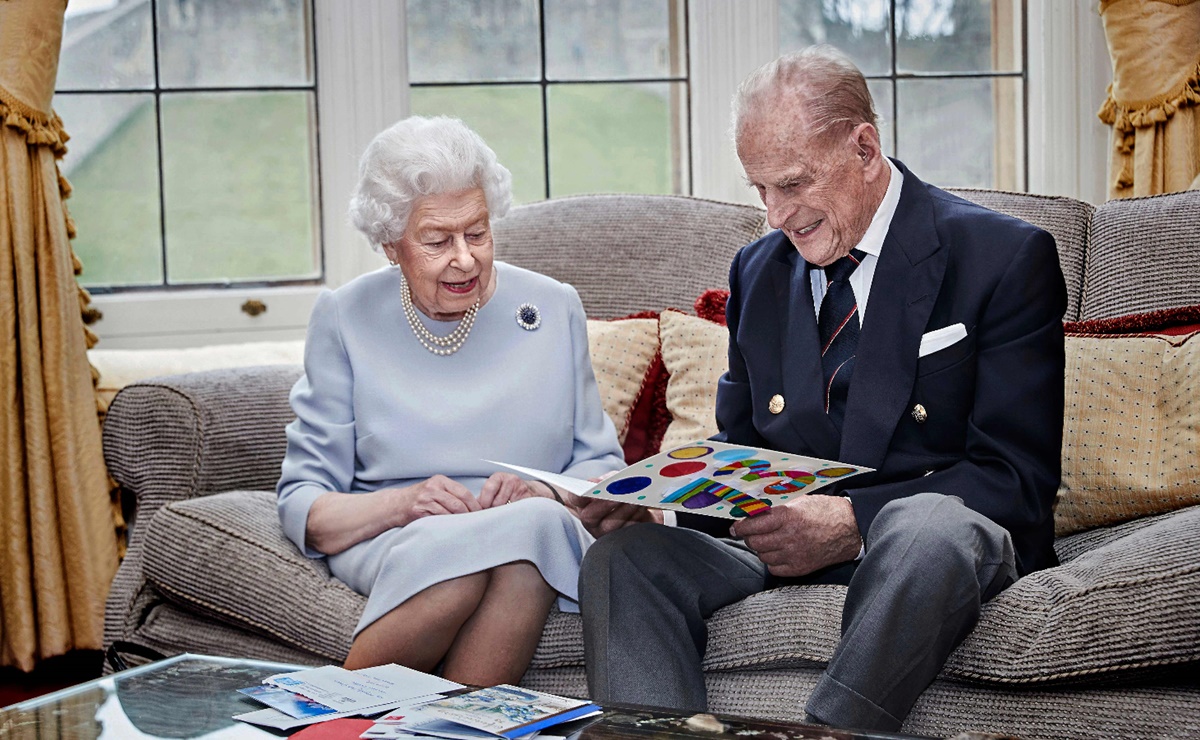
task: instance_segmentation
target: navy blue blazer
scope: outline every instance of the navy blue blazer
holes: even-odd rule
[[[876,472],[848,480],[842,493],[850,498],[864,539],[879,509],[892,500],[927,491],[953,495],[1011,532],[1021,575],[1056,564],[1052,507],[1059,482],[1063,413],[1064,348],[1062,322],[1068,300],[1053,236],[1025,222],[986,209],[926,184],[893,159],[904,176],[900,200],[877,263],[861,333],[841,434],[823,411],[823,381],[808,265],[779,230],[741,249],[732,262],[727,317],[730,332],[729,369],[719,382],[716,409],[719,440],[786,451],[876,468]],[[967,338],[918,359],[922,334],[957,323],[965,325]],[[787,401],[783,413],[770,414],[767,403],[777,393]],[[915,404],[922,404],[927,416],[921,423],[911,414]]]

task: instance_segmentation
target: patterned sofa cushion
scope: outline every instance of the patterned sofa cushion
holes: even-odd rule
[[[664,311],[660,317],[659,329],[663,362],[669,374],[666,391],[666,407],[672,419],[662,440],[662,450],[709,437],[717,432],[715,417],[715,397],[718,380],[728,367],[728,330],[724,325],[675,311]]]
[[[1068,335],[1066,341],[1065,408],[1061,482],[1055,512],[1056,534],[1060,536],[1200,503],[1200,393],[1200,335],[1194,333],[1181,336]]]
[[[647,389],[648,377],[653,362],[659,351],[658,322],[652,318],[632,318],[611,321],[587,320],[589,351],[603,407],[613,422],[620,442],[625,445],[630,430],[635,404]]]

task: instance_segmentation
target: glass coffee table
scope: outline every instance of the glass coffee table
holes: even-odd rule
[[[290,733],[274,732],[233,720],[232,715],[262,708],[260,704],[238,693],[237,689],[259,684],[264,677],[306,666],[190,654],[184,654],[120,672],[0,709],[0,737],[13,740],[73,740],[159,738],[205,738],[209,740],[285,737]],[[691,716],[622,705],[605,706],[600,718],[575,730],[569,740],[746,740],[753,737],[757,740],[897,740],[913,736],[848,732],[829,728],[718,715],[698,721]]]

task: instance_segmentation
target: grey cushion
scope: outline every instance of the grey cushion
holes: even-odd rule
[[[1076,320],[1079,316],[1083,283],[1085,249],[1090,222],[1095,208],[1090,204],[1064,197],[1036,195],[993,190],[964,188],[947,190],[990,209],[1016,217],[1048,231],[1055,239],[1068,293],[1068,304],[1065,320]]]
[[[559,279],[576,287],[589,318],[607,319],[645,310],[661,311],[669,306],[690,312],[697,297],[706,289],[728,287],[728,270],[735,251],[765,233],[765,211],[755,207],[680,196],[660,195],[588,195],[548,200],[518,207],[493,224],[497,258]]]
[[[1092,219],[1081,313],[1082,319],[1097,319],[1188,305],[1200,304],[1200,190],[1173,194],[1110,201],[1098,207]]]
[[[146,578],[168,599],[209,616],[270,637],[298,649],[340,662],[349,650],[351,633],[365,605],[365,599],[331,576],[324,560],[307,559],[283,533],[277,516],[274,493],[235,491],[172,504],[156,513],[145,544],[144,569]]]

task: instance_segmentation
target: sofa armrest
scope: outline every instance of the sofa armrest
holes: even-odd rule
[[[274,489],[286,447],[285,427],[294,417],[288,402],[289,391],[304,370],[298,364],[235,368],[152,378],[128,385],[115,396],[106,415],[103,434],[104,457],[110,473],[121,486],[129,529],[128,550],[110,589],[105,618],[105,644],[126,637],[156,600],[142,573],[143,549],[150,520],[156,512],[169,503],[231,490]]]
[[[286,365],[226,369],[153,378],[128,385],[114,399],[107,413],[103,435],[105,461],[114,478],[136,507],[131,524],[131,542],[140,520],[148,520],[159,508],[170,502],[236,489],[274,489],[286,447],[285,427],[295,417],[288,403],[288,392],[302,373],[302,367]]]

